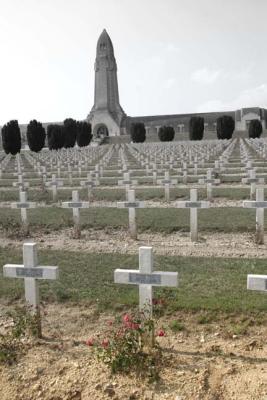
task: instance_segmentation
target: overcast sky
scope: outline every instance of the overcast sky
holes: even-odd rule
[[[118,68],[120,102],[125,112],[131,116],[167,114],[228,110],[251,106],[267,107],[267,0],[0,0],[0,125],[11,119],[18,119],[21,124],[34,118],[43,121],[60,121],[68,117],[79,119],[85,118],[93,105],[94,92],[94,65],[97,40],[103,29],[107,30],[113,42]]]

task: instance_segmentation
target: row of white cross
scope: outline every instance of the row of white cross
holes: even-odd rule
[[[140,311],[144,312],[147,318],[152,317],[153,291],[153,286],[162,287],[178,287],[178,272],[156,271],[153,270],[153,256],[152,247],[139,247],[139,270],[123,269],[116,269],[114,272],[114,283],[139,285],[139,305]],[[11,278],[24,278],[25,294],[26,301],[32,309],[30,310],[40,318],[39,309],[40,300],[39,293],[38,280],[44,280],[48,279],[53,280],[58,279],[58,266],[41,266],[38,264],[37,249],[37,243],[25,243],[23,246],[23,264],[6,264],[3,268],[3,276]],[[247,280],[247,289],[252,290],[267,292],[267,275],[248,275]],[[41,335],[41,323],[40,325],[39,335]]]
[[[208,201],[198,201],[197,196],[197,189],[190,189],[190,201],[177,201],[175,205],[178,208],[186,208],[190,209],[190,230],[191,240],[195,242],[198,240],[198,221],[197,210],[200,209],[209,208],[210,204]],[[267,208],[267,201],[264,201],[264,188],[256,188],[256,201],[243,201],[243,207],[256,209],[256,241],[259,245],[264,243],[264,209]],[[132,188],[127,191],[128,197],[127,201],[117,203],[117,208],[128,208],[129,212],[129,228],[130,234],[133,239],[137,239],[136,214],[136,209],[145,207],[145,201],[137,201],[135,197],[135,192]],[[75,237],[80,237],[81,232],[80,223],[80,209],[89,208],[90,204],[89,202],[80,201],[78,191],[72,191],[72,201],[65,202],[61,203],[63,208],[71,208],[73,211],[73,218],[75,234]],[[11,208],[16,208],[21,210],[21,214],[22,224],[26,232],[28,232],[28,226],[27,209],[32,208],[36,208],[36,203],[27,201],[26,192],[20,192],[20,201],[11,204]]]

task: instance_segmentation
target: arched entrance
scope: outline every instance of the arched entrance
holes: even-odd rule
[[[109,136],[109,132],[107,126],[104,124],[99,124],[94,127],[94,136],[97,138],[102,138],[107,137]]]

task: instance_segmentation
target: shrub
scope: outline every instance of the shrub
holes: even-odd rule
[[[64,147],[67,148],[72,148],[75,146],[77,135],[77,121],[71,118],[66,118],[63,123],[64,137]]]
[[[17,120],[12,120],[5,124],[2,128],[2,142],[3,148],[6,154],[10,154],[14,155],[20,152],[21,148],[21,135],[19,126]]]
[[[80,147],[88,146],[90,144],[92,137],[91,128],[91,124],[85,121],[79,121],[81,122],[77,122],[77,145]]]
[[[249,126],[249,138],[259,138],[261,135],[263,130],[261,121],[256,119],[252,120],[251,119]]]
[[[134,372],[140,377],[147,378],[151,381],[158,380],[162,356],[159,345],[155,342],[155,323],[154,319],[146,319],[142,313],[135,313],[131,314],[126,314],[113,321],[108,322],[109,327],[105,332],[103,337],[94,338],[90,338],[86,341],[86,345],[94,347],[97,358],[109,366],[112,373],[129,373]],[[159,328],[156,333],[160,337],[165,336],[165,331]]]
[[[204,131],[204,118],[195,116],[197,117],[191,117],[189,123],[189,139],[192,140],[201,140],[203,139]]]
[[[41,123],[36,121],[37,120],[31,120],[27,126],[27,132],[26,132],[28,144],[31,151],[37,152],[41,151],[45,144],[45,139],[46,133],[45,135],[45,130]]]
[[[48,124],[47,130],[48,146],[50,150],[57,150],[61,149],[64,145],[64,135],[63,131],[62,126],[61,126],[57,124],[50,124],[49,126]]]
[[[146,138],[146,130],[144,124],[145,123],[138,122],[136,123],[132,123],[130,129],[130,133],[132,142],[137,143],[141,143],[145,142]]]
[[[220,139],[231,139],[235,128],[235,123],[234,119],[230,116],[225,115],[220,117],[217,120],[217,138]]]
[[[160,141],[172,141],[174,139],[175,133],[174,128],[171,126],[163,126],[159,128],[158,136]]]

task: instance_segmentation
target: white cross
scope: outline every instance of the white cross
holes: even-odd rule
[[[216,185],[220,184],[220,179],[218,179],[212,178],[212,171],[213,170],[209,169],[207,171],[207,177],[205,178],[199,179],[199,183],[202,184],[207,184],[207,199],[210,200],[212,199],[212,185]]]
[[[53,280],[58,279],[58,267],[52,266],[38,266],[37,247],[37,243],[23,243],[23,264],[7,264],[3,266],[3,276],[11,278],[24,278],[25,293],[25,297],[27,302],[31,307],[31,312],[39,317],[39,303],[40,305],[38,280],[40,279],[47,280],[45,279]],[[37,334],[41,335],[41,329],[39,325],[39,333]]]
[[[139,285],[139,305],[140,311],[144,312],[147,318],[151,317],[152,315],[153,286],[163,287],[162,286],[174,287],[178,286],[178,272],[153,271],[153,258],[152,247],[139,247],[139,270],[120,269],[116,269],[114,273],[114,282],[117,283],[130,284]]]
[[[130,174],[128,173],[124,173],[124,178],[123,180],[119,180],[118,183],[119,186],[125,186],[126,192],[126,196],[127,198],[127,194],[130,189],[130,186],[133,185],[137,185],[137,180],[131,180],[130,178]]]
[[[54,202],[55,201],[57,200],[57,187],[59,186],[63,186],[63,181],[58,179],[57,179],[55,174],[52,174],[52,180],[50,182],[46,182],[45,185],[48,186],[52,187],[52,193]]]
[[[80,227],[80,208],[89,208],[89,202],[81,202],[79,199],[79,192],[75,190],[76,191],[72,191],[72,201],[70,202],[63,202],[62,205],[63,208],[72,208],[73,210],[73,218],[74,226],[75,236],[79,238],[81,234]]]
[[[191,241],[195,241],[194,242],[198,240],[198,226],[197,209],[200,208],[209,208],[210,203],[207,201],[198,201],[197,198],[197,189],[190,189],[190,201],[180,201],[176,202],[176,207],[179,208],[189,208],[190,210],[190,229]]]
[[[247,275],[247,289],[250,290],[260,291],[267,292],[267,275],[256,275],[251,274]]]
[[[168,202],[170,201],[170,185],[174,185],[177,184],[177,179],[170,179],[169,172],[170,171],[165,171],[165,175],[164,179],[158,180],[158,184],[163,185],[164,185],[165,191],[165,201]]]
[[[124,202],[117,202],[117,207],[120,208],[128,208],[129,212],[129,228],[130,234],[133,239],[137,239],[136,217],[136,208],[144,208],[144,202],[136,201],[135,196],[135,190],[128,190],[128,201]]]
[[[92,190],[95,186],[95,184],[92,179],[91,176],[90,172],[87,176],[87,180],[85,181],[80,181],[80,185],[84,187],[87,187],[88,189],[88,198],[89,202],[91,200]]]
[[[249,184],[250,184],[250,198],[252,199],[255,193],[256,189],[256,184],[264,184],[264,178],[256,178],[256,174],[255,169],[248,171],[250,176],[247,178],[242,178],[242,183]]]
[[[246,208],[255,208],[256,210],[256,243],[260,244],[264,244],[264,209],[267,208],[267,201],[264,201],[264,188],[257,188],[256,191],[256,201],[243,201],[243,207]]]
[[[28,222],[27,209],[36,207],[36,203],[34,202],[28,202],[27,199],[27,193],[25,192],[20,192],[19,194],[20,200],[19,202],[15,202],[11,203],[11,208],[21,209],[21,219],[23,227],[26,233],[27,231],[28,233],[29,226]]]
[[[29,187],[29,183],[28,182],[24,182],[24,179],[22,174],[18,174],[18,182],[13,182],[13,186],[15,187],[19,187],[21,189],[19,190],[24,190],[24,189]]]

